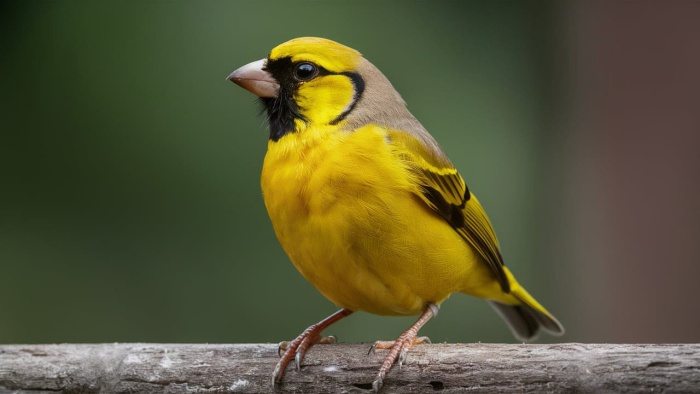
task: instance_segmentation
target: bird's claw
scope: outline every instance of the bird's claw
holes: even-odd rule
[[[403,347],[399,354],[398,363],[399,369],[401,369],[403,365],[407,358],[408,351],[408,347]]]
[[[376,344],[372,344],[368,350],[367,355],[373,354],[375,352]]]
[[[300,347],[296,352],[295,357],[295,369],[298,371],[300,371],[301,367],[301,363],[304,355],[304,353]]]
[[[376,378],[372,384],[372,388],[371,392],[376,393],[378,393],[381,388],[383,385],[383,379],[381,378]]]
[[[278,344],[278,348],[277,353],[278,353],[278,357],[281,357],[283,353],[287,349],[289,345],[289,341],[283,341]]]
[[[272,375],[272,384],[273,388],[277,386],[281,379],[280,370],[281,372],[281,367],[279,363],[278,363],[275,368]]]

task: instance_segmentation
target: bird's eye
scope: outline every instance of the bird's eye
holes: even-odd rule
[[[318,68],[314,64],[310,63],[300,63],[295,67],[294,74],[295,78],[299,81],[307,81],[315,77],[318,73]]]

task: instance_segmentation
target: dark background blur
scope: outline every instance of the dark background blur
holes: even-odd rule
[[[148,341],[167,342],[273,342],[289,338],[336,309],[298,275],[276,242],[262,202],[258,179],[267,138],[258,106],[251,95],[224,79],[236,67],[265,56],[272,47],[293,37],[311,35],[331,38],[360,50],[390,78],[412,110],[440,142],[486,207],[502,242],[505,259],[522,283],[566,325],[564,341],[655,342],[700,342],[700,317],[696,292],[700,269],[700,77],[700,2],[529,1],[381,2],[77,1],[5,1],[0,6],[0,343]],[[422,332],[436,341],[513,341],[507,328],[484,302],[456,294]],[[395,338],[415,318],[394,318],[357,314],[328,330],[345,342]]]

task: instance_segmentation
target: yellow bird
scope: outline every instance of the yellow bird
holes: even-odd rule
[[[434,139],[408,110],[404,101],[385,76],[356,50],[327,39],[307,37],[290,40],[272,49],[267,58],[245,65],[229,75],[230,80],[260,97],[267,113],[270,135],[261,178],[264,201],[278,240],[299,272],[341,310],[310,327],[288,344],[273,374],[273,384],[280,382],[289,363],[294,359],[298,369],[307,350],[322,339],[320,335],[324,328],[356,311],[385,315],[420,315],[419,319],[394,342],[376,344],[390,350],[373,383],[374,391],[379,390],[387,373],[397,360],[401,361],[410,347],[419,342],[418,331],[438,310],[438,306],[453,293],[462,293],[486,299],[507,322],[515,335],[522,340],[530,339],[541,329],[555,335],[564,333],[562,325],[519,284],[504,263],[494,231],[484,209]]]

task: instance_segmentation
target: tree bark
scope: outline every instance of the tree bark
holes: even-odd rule
[[[417,346],[410,351],[406,362],[401,369],[395,366],[389,374],[382,392],[548,392],[557,391],[598,392],[647,391],[700,392],[700,344],[637,345],[615,344],[584,344],[568,343],[543,345],[481,344],[438,344]],[[62,344],[58,345],[0,345],[0,391],[129,392],[159,391],[176,392],[272,392],[271,374],[278,359],[277,346],[272,344],[245,344],[223,345],[199,344]],[[386,352],[381,350],[368,355],[369,344],[340,344],[336,345],[317,345],[308,353],[299,373],[290,365],[279,391],[312,393],[362,391],[370,388],[376,372]]]

